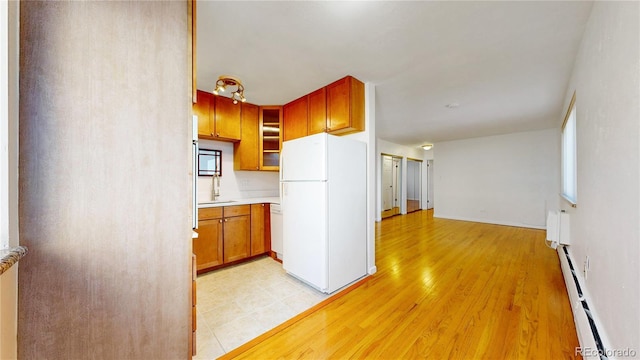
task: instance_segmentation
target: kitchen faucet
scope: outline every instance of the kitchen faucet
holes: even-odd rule
[[[220,195],[219,187],[220,189],[220,178],[218,174],[216,173],[215,172],[212,178],[212,194],[213,202],[214,200],[215,202]]]

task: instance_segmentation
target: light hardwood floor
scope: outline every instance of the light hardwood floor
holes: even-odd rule
[[[431,209],[387,219],[376,225],[376,263],[378,272],[356,288],[332,301],[328,300],[314,309],[228,354],[224,358],[255,359],[298,358],[311,359],[375,358],[386,359],[424,358],[435,359],[573,359],[578,344],[567,294],[556,253],[544,244],[545,231],[432,218]]]
[[[407,200],[407,213],[409,213],[420,210],[420,201],[418,200]]]

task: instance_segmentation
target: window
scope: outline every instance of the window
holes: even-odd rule
[[[575,102],[576,96],[574,91],[573,96],[563,123],[562,130],[562,195],[574,208],[577,203],[577,152],[576,147],[577,143],[576,138],[576,111]]]
[[[222,152],[219,150],[215,150],[200,148],[198,156],[198,176],[222,176],[222,168],[221,164],[222,160]]]

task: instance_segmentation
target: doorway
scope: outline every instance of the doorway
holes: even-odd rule
[[[382,212],[381,217],[384,218],[400,214],[401,185],[402,183],[401,166],[402,160],[401,158],[388,155],[382,155]]]
[[[426,209],[433,209],[434,207],[434,178],[433,173],[434,169],[433,160],[427,160],[427,204]]]
[[[422,179],[422,160],[407,159],[407,194],[406,205],[407,213],[413,212],[421,209]]]

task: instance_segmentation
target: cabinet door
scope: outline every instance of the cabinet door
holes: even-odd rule
[[[259,106],[246,103],[242,103],[241,108],[241,131],[242,137],[241,141],[234,144],[234,170],[260,170],[259,160],[260,150],[259,125]]]
[[[213,106],[213,95],[209,93],[203,91],[197,90],[197,102],[193,104],[193,113],[198,116],[198,135],[204,137],[211,137],[213,133],[213,125],[211,117],[213,115],[211,111],[211,107]]]
[[[220,140],[235,140],[239,141],[241,138],[241,104],[233,104],[233,101],[229,98],[222,96],[215,96],[214,118],[215,126],[215,130],[214,134],[215,138],[220,138]]]
[[[250,256],[250,215],[242,215],[244,216],[229,217],[224,219],[223,223],[224,229],[224,263],[226,263],[246,258]]]
[[[198,271],[222,264],[223,262],[223,249],[222,245],[223,231],[223,223],[222,219],[212,219],[208,220],[200,220],[198,226],[198,238],[193,238],[193,251],[196,256],[197,268]]]
[[[268,204],[251,204],[251,256],[265,253],[270,251],[270,241],[267,242],[267,231],[271,230],[266,227],[269,216],[269,209]]]
[[[342,134],[364,130],[364,84],[350,75],[331,84],[326,87],[327,115],[327,132],[335,134]]]
[[[326,107],[326,88],[322,88],[313,92],[308,95],[308,135],[324,132],[326,131],[327,124]]]
[[[306,95],[283,106],[283,141],[285,141],[307,136],[308,108],[308,99]]]

